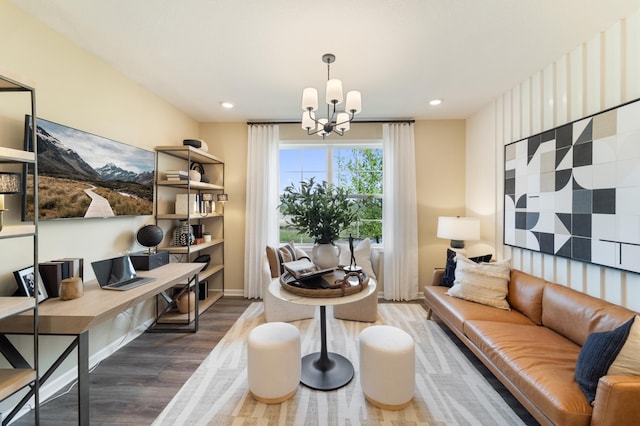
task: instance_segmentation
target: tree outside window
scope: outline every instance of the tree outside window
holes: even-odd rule
[[[341,235],[341,239],[348,239],[350,234],[357,239],[369,238],[374,242],[381,243],[382,231],[382,176],[383,168],[382,149],[377,146],[360,146],[330,145],[307,147],[282,145],[280,151],[280,195],[288,185],[299,186],[300,181],[314,177],[317,182],[324,180],[347,189],[350,195],[358,200],[361,207],[359,211],[358,219]],[[313,239],[307,235],[300,235],[294,230],[287,226],[286,218],[282,217],[280,223],[280,242],[294,241],[298,243],[313,243]]]

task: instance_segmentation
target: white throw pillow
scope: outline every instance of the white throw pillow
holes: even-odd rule
[[[640,354],[640,317],[636,315],[630,329],[628,337],[619,353],[607,371],[607,375],[640,375],[640,357],[637,355]]]
[[[488,263],[476,263],[457,253],[456,258],[455,280],[453,286],[445,293],[448,295],[506,310],[511,310],[506,299],[508,291],[508,284],[510,277],[510,259]]]
[[[375,279],[376,277],[371,262],[371,243],[369,238],[366,238],[358,243],[354,248],[354,255],[356,263],[369,277]],[[348,243],[336,243],[340,249],[339,266],[345,266],[350,265],[351,254]]]

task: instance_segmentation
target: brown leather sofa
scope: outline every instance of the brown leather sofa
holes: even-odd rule
[[[424,288],[425,301],[429,311],[428,320],[434,314],[453,331],[540,423],[546,425],[637,425],[640,420],[640,376],[604,376],[599,381],[595,400],[592,407],[575,380],[574,373],[579,352],[587,337],[591,332],[611,330],[627,321],[636,313],[619,306],[517,270],[511,270],[507,300],[512,310],[507,311],[452,297],[445,294],[447,287],[438,286],[443,270],[435,270],[432,285]]]

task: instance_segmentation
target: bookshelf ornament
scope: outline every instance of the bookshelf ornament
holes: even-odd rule
[[[354,239],[350,233],[349,238],[350,262],[350,265],[346,266],[343,268],[345,272],[361,272],[362,268],[356,264],[356,261],[354,253]]]

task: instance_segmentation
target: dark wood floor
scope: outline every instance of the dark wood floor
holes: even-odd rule
[[[200,317],[200,330],[197,334],[147,333],[140,336],[99,364],[90,374],[90,411],[91,425],[149,425],[155,419],[252,301],[243,298],[224,297]],[[69,392],[43,404],[40,411],[41,425],[52,426],[77,424],[77,389],[74,385]],[[452,339],[527,425],[538,425],[532,417],[502,385],[452,333],[445,329]],[[33,425],[33,414],[29,413],[12,424],[17,426]]]

